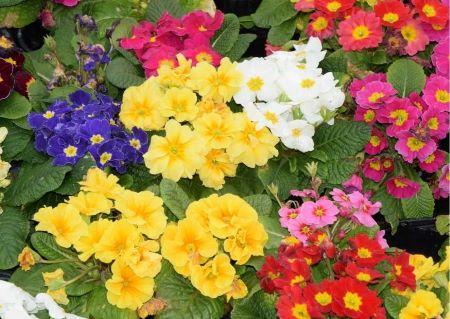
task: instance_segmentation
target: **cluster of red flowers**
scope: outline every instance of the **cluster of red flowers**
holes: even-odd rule
[[[206,61],[216,66],[220,63],[221,56],[213,49],[210,43],[211,39],[217,30],[221,27],[223,20],[223,13],[219,11],[216,12],[214,17],[203,11],[194,11],[187,14],[180,19],[175,18],[166,12],[155,25],[145,20],[132,28],[132,37],[121,39],[120,44],[122,48],[133,51],[143,65],[147,77],[155,74],[158,68],[162,65],[167,64],[174,67],[177,63],[176,54],[181,53],[188,59],[192,60],[193,65],[199,62]]]
[[[400,292],[410,289],[415,290],[416,286],[414,267],[409,264],[409,253],[397,251],[389,256],[377,239],[373,239],[364,233],[360,233],[348,239],[337,236],[339,243],[334,244],[325,233],[318,231],[311,235],[309,243],[305,244],[299,242],[282,244],[279,248],[277,257],[267,256],[264,264],[258,274],[262,289],[269,293],[276,293],[280,295],[276,306],[280,319],[322,318],[326,315],[342,318],[368,319],[373,318],[386,318],[385,310],[382,305],[382,300],[376,295],[383,289],[390,289]],[[341,250],[342,244],[346,247]]]
[[[30,74],[23,70],[24,57],[14,46],[13,42],[5,36],[0,36],[0,100],[7,98],[11,93],[14,90],[24,96],[28,97],[28,88],[30,84],[34,82],[34,78]]]
[[[366,11],[354,5],[356,0],[297,0],[295,7],[298,11],[307,12],[315,11],[309,16],[310,20],[306,28],[307,35],[325,39],[333,36],[337,25],[337,33],[340,43],[345,51],[356,51],[368,48],[377,48],[383,40],[388,47],[388,53],[414,55],[419,51],[424,50],[429,41],[439,41],[448,36],[448,5],[443,4],[440,0],[413,0],[411,5],[407,5],[400,0],[380,0],[373,7],[373,11]],[[384,33],[382,27],[387,28]]]

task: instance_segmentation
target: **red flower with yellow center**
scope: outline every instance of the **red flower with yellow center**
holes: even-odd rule
[[[334,33],[334,27],[333,20],[327,15],[319,11],[317,11],[310,15],[310,21],[307,27],[306,32],[308,36],[312,36],[320,38],[322,40],[331,37]]]
[[[280,278],[274,279],[274,283],[277,288],[277,290],[281,291],[288,287],[304,287],[311,278],[311,273],[310,269],[308,265],[305,261],[301,259],[297,259],[290,263],[285,269],[284,276]]]
[[[410,19],[411,15],[409,8],[405,5],[404,5],[402,1],[396,0],[384,0],[386,1],[381,1],[377,3],[374,7],[375,15],[380,18],[382,25],[398,29],[402,26]]]
[[[306,297],[303,289],[297,287],[293,287],[286,290],[284,294],[280,297],[276,305],[278,315],[280,319],[299,319],[322,318],[321,314],[319,310],[311,299]]]
[[[268,293],[272,293],[275,292],[276,288],[274,283],[274,279],[279,278],[282,274],[282,266],[278,262],[273,256],[266,256],[265,261],[262,267],[257,273],[257,275],[260,280],[260,284],[262,289]]]
[[[408,288],[415,290],[416,288],[416,279],[414,273],[414,268],[409,262],[410,255],[405,252],[397,254],[389,259],[389,261],[392,267],[391,272],[394,278],[391,282],[391,286],[396,289],[400,291],[404,291]]]
[[[355,1],[356,0],[316,0],[315,3],[316,9],[325,13],[330,16],[335,17],[337,14],[345,11],[352,8]]]
[[[306,299],[311,300],[316,304],[322,314],[330,312],[333,300],[333,292],[332,294],[333,287],[332,282],[328,280],[324,280],[319,284],[310,284],[304,288],[304,295]]]
[[[419,14],[420,19],[425,22],[432,25],[441,26],[445,26],[448,20],[449,11],[447,6],[446,6],[437,0],[412,0],[416,10]]]
[[[381,43],[383,35],[380,19],[372,12],[366,12],[361,10],[352,15],[351,17],[344,21],[340,22],[337,32],[339,36],[339,42],[345,51],[356,51],[368,48],[376,47]]]
[[[352,256],[357,265],[363,267],[373,267],[386,258],[384,249],[380,245],[376,239],[371,239],[365,234],[359,234],[349,240],[350,245],[352,248]]]
[[[355,263],[348,263],[345,269],[346,273],[351,277],[355,279],[364,283],[373,283],[377,282],[379,278],[384,278],[384,277],[381,273],[374,269],[369,268],[365,268],[357,266]]]

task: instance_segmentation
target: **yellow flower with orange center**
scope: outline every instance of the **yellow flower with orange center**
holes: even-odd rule
[[[226,117],[221,116],[215,113],[210,113],[202,116],[195,120],[193,123],[195,131],[205,139],[208,148],[217,149],[226,148],[231,144],[236,133],[240,130],[239,121],[235,121],[235,116],[231,115]]]
[[[119,178],[112,174],[108,175],[102,170],[98,168],[92,168],[88,170],[87,175],[85,179],[79,183],[81,186],[81,190],[87,192],[91,192],[101,194],[110,199],[116,199],[123,191],[123,189],[118,183]]]
[[[224,150],[220,149],[212,149],[205,157],[205,163],[198,170],[198,175],[204,186],[213,188],[217,190],[221,189],[225,183],[225,177],[234,177],[236,174],[237,165],[232,162],[231,161],[228,154]]]
[[[23,271],[28,271],[30,270],[32,266],[36,264],[36,260],[34,256],[35,253],[27,246],[26,247],[25,246],[19,255],[18,254],[18,259],[19,265]]]
[[[198,110],[196,105],[197,101],[197,97],[195,93],[189,89],[185,88],[178,88],[174,87],[168,89],[165,94],[161,101],[161,114],[167,118],[174,117],[178,122],[189,121],[193,120],[196,117]]]
[[[81,261],[85,261],[89,259],[93,254],[97,253],[98,245],[108,227],[110,227],[113,222],[109,220],[105,219],[99,219],[99,220],[92,222],[88,227],[87,233],[83,236],[76,242],[74,246],[77,251],[81,253],[78,256]]]

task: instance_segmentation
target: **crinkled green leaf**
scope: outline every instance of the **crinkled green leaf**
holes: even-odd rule
[[[184,218],[186,209],[191,202],[189,195],[175,182],[171,180],[166,179],[162,179],[160,186],[160,193],[165,205],[169,208],[172,213],[180,219]]]
[[[279,25],[285,21],[297,15],[297,12],[294,7],[293,3],[289,0],[263,0],[258,8],[255,13],[251,15],[253,20],[257,26],[266,28],[270,26],[275,26]]]
[[[416,194],[410,198],[400,200],[403,208],[405,218],[425,218],[433,216],[434,208],[434,200],[432,192],[428,184],[421,181],[420,184],[420,191]]]
[[[266,166],[258,168],[258,176],[263,184],[267,188],[273,185],[278,189],[278,195],[282,201],[286,199],[290,196],[290,190],[297,188],[297,177],[294,173],[290,172],[289,166],[289,162],[284,160],[279,161],[270,161]]]
[[[72,251],[59,246],[52,235],[44,232],[36,232],[31,235],[31,243],[33,248],[43,257],[48,260],[56,260],[77,258],[77,255]]]
[[[219,53],[225,56],[227,52],[231,50],[238,39],[240,26],[239,21],[236,15],[232,14],[227,14],[224,16],[224,20],[220,29],[216,31],[211,41],[213,48]]]
[[[235,42],[233,46],[225,55],[230,58],[231,61],[237,61],[245,54],[249,47],[252,42],[256,39],[256,35],[252,34],[239,34],[237,41]]]
[[[397,230],[399,222],[403,217],[403,211],[401,201],[393,197],[387,193],[385,185],[382,188],[378,189],[375,193],[371,198],[371,201],[374,202],[379,201],[382,205],[380,212],[384,216],[386,220],[391,226],[393,235]]]
[[[268,34],[268,38],[267,39],[270,44],[280,46],[291,40],[296,30],[296,25],[297,19],[298,18],[294,17],[290,19],[285,21],[279,25],[271,27]]]
[[[277,319],[275,304],[276,300],[276,296],[267,294],[264,291],[260,290],[247,298],[239,299],[234,302],[234,306],[231,315],[231,319]]]
[[[119,88],[125,89],[131,86],[135,86],[139,85],[144,82],[145,78],[141,75],[139,70],[130,62],[126,59],[122,57],[116,57],[109,63],[106,69],[106,76],[108,81]]]
[[[250,204],[257,212],[260,215],[270,215],[272,208],[272,203],[271,199],[268,195],[262,194],[258,194],[256,195],[252,195],[245,197],[244,196],[244,200]]]
[[[163,14],[164,12],[168,12],[170,14],[175,17],[181,17],[185,13],[183,9],[178,0],[151,0],[148,5],[147,10],[146,18],[152,22],[157,22]]]
[[[43,4],[43,0],[27,0],[23,1],[16,2],[15,5],[4,7],[0,5],[0,28],[21,28],[31,23],[36,20],[40,10],[42,9]]]

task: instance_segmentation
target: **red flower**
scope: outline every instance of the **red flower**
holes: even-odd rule
[[[332,309],[338,316],[342,317],[358,319],[369,319],[370,317],[375,315],[381,305],[381,301],[375,292],[371,290],[365,285],[351,278],[346,277],[334,282],[333,287],[333,298]]]
[[[384,278],[384,277],[381,273],[374,269],[368,268],[363,268],[358,266],[354,263],[348,263],[345,269],[346,273],[351,277],[355,279],[364,283],[373,283],[377,282],[379,278]]]
[[[418,13],[421,20],[432,25],[435,25],[443,27],[445,26],[448,20],[449,11],[447,6],[443,4],[438,0],[414,0],[412,1]]]
[[[310,15],[310,21],[307,27],[306,32],[308,36],[313,37],[317,37],[321,39],[321,40],[326,39],[330,37],[334,34],[334,27],[333,20],[327,14],[317,11]]]
[[[380,182],[383,178],[385,174],[380,158],[376,157],[374,157],[366,160],[363,164],[363,173],[365,177],[372,180],[376,182]]]
[[[278,262],[273,256],[266,256],[265,261],[261,269],[256,273],[260,281],[260,285],[262,289],[268,293],[272,293],[275,292],[276,288],[274,283],[274,279],[276,279],[282,276],[282,266]]]
[[[0,59],[0,100],[7,98],[12,90],[14,85],[13,71],[14,69],[12,64],[7,62],[3,59]]]
[[[388,147],[388,141],[387,139],[381,131],[375,128],[372,129],[371,137],[365,147],[365,152],[370,155],[374,155],[378,154]]]
[[[339,36],[339,42],[345,51],[358,51],[367,48],[373,48],[378,46],[382,42],[383,34],[380,19],[372,12],[359,11],[346,20],[340,22],[337,32]]]
[[[278,252],[281,263],[287,264],[291,263],[296,260],[303,260],[309,265],[313,265],[317,263],[321,260],[322,256],[322,252],[321,248],[315,245],[305,246],[300,242],[294,245],[283,245],[279,247]]]
[[[285,271],[284,276],[274,279],[274,284],[278,291],[283,291],[292,287],[301,287],[305,286],[308,281],[310,280],[311,276],[311,272],[309,267],[304,260],[295,260],[286,267],[284,271]]]
[[[400,291],[404,291],[408,288],[415,290],[416,288],[416,279],[414,273],[414,268],[409,262],[410,255],[405,252],[401,252],[403,253],[397,254],[389,259],[389,261],[392,266],[391,272],[395,279],[391,281],[391,286],[396,289]]]
[[[386,187],[387,193],[394,197],[399,199],[412,197],[420,191],[420,184],[413,181],[407,178],[399,176],[391,178],[386,182]]]
[[[15,76],[15,79],[14,88],[17,92],[26,97],[28,97],[29,88],[31,84],[35,82],[35,79],[28,73],[24,71],[18,71]]]
[[[374,7],[375,15],[380,18],[382,25],[395,28],[397,29],[404,25],[411,17],[410,11],[408,7],[404,5],[402,1],[394,0],[386,0],[377,3]]]
[[[383,158],[382,161],[382,165],[383,169],[387,172],[392,172],[394,169],[394,162],[392,158]]]
[[[353,7],[355,0],[316,0],[315,3],[316,9],[334,17],[339,13],[343,12]]]
[[[312,300],[319,309],[321,313],[327,313],[331,311],[331,307],[333,300],[333,292],[332,294],[333,287],[332,282],[328,280],[324,280],[319,284],[308,284],[304,289],[304,295],[306,299]]]
[[[365,234],[360,233],[354,237],[349,240],[350,245],[353,249],[352,252],[352,256],[354,260],[359,266],[366,267],[373,267],[386,258],[385,252],[376,239],[371,239]]]
[[[214,35],[215,31],[221,27],[224,17],[223,13],[217,10],[213,18],[209,13],[198,10],[189,13],[183,17],[182,22],[185,28],[187,33],[192,36],[192,35],[201,34],[209,39]]]
[[[281,295],[276,305],[278,315],[280,319],[288,319],[311,318],[323,318],[320,312],[313,301],[305,296],[303,289],[297,287],[293,287],[286,291],[286,294]]]

